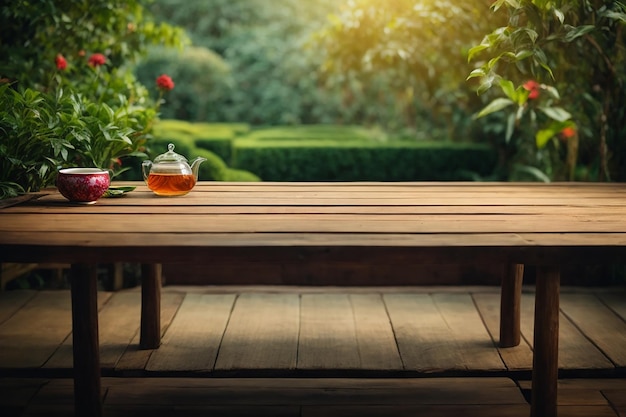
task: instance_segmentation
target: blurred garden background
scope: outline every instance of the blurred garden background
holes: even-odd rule
[[[186,157],[205,156],[199,179],[226,181],[407,181],[426,180],[519,181],[626,181],[626,61],[625,40],[626,8],[622,2],[603,0],[469,0],[462,2],[451,0],[90,0],[17,0],[0,5],[0,197],[5,198],[53,185],[58,167],[83,165],[111,169],[117,179],[140,179],[140,161],[165,152],[170,142]],[[165,74],[171,82],[156,83]]]

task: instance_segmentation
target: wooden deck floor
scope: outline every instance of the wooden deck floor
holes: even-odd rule
[[[526,289],[523,297],[522,344],[516,348],[498,349],[499,289],[494,287],[309,288],[295,287],[164,287],[162,298],[162,346],[157,350],[138,350],[140,291],[99,292],[101,353],[106,415],[169,415],[376,416],[526,416],[529,412],[527,399],[532,358],[533,289]],[[4,416],[71,415],[72,403],[71,305],[68,291],[12,291],[0,293],[0,414]],[[577,379],[560,381],[560,416],[626,416],[626,289],[563,288],[561,302],[560,355],[561,377]]]

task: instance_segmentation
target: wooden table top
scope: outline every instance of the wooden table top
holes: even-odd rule
[[[495,262],[546,263],[572,261],[626,260],[626,183],[343,183],[243,183],[199,182],[189,195],[178,197],[157,197],[142,183],[130,183],[138,189],[120,198],[103,198],[93,205],[70,204],[57,192],[0,210],[0,262],[114,262],[176,262],[227,256],[270,257],[298,256],[304,251],[309,255],[328,257],[396,256],[399,262],[408,257],[426,262]]]

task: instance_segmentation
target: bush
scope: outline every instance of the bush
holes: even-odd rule
[[[225,100],[229,97],[231,87],[233,83],[228,65],[215,53],[205,48],[197,47],[188,47],[181,52],[177,50],[157,48],[151,50],[148,56],[137,65],[135,72],[140,82],[152,86],[155,78],[163,73],[170,75],[176,82],[176,88],[168,93],[166,106],[161,107],[161,114],[163,118],[172,119],[180,119],[192,121],[217,121],[215,103]],[[156,95],[156,88],[152,87],[152,92]]]
[[[113,109],[108,104],[88,102],[80,95],[59,90],[53,95],[30,89],[16,91],[8,84],[0,85],[0,199],[15,196],[20,193],[33,191],[54,184],[57,168],[71,166],[96,167],[108,170],[118,166],[120,156],[141,154],[135,150],[146,142],[140,130],[154,116],[154,111],[142,107],[121,105]]]
[[[487,145],[425,141],[407,141],[388,138],[379,131],[356,126],[318,125],[291,127],[277,127],[255,130],[246,136],[235,140],[232,166],[253,171],[266,181],[396,181],[439,180],[470,180],[490,175],[495,167],[496,157],[494,150]]]
[[[267,181],[396,181],[439,180],[468,180],[490,175],[495,167],[496,155],[492,148],[486,145],[439,142],[424,142],[389,140],[377,131],[356,126],[316,125],[261,129],[249,131],[247,125],[229,124],[192,123],[174,120],[163,120],[154,127],[155,138],[150,142],[150,156],[154,157],[166,151],[168,142],[176,146],[175,151],[191,159],[201,155],[209,160],[200,166],[200,179],[205,180],[234,181],[258,181],[258,176]],[[228,165],[215,153],[206,148],[213,142],[220,143],[220,137],[229,137],[233,156]]]
[[[269,141],[237,140],[232,166],[256,172],[264,181],[431,181],[470,180],[491,174],[496,164],[496,155],[493,149],[487,145],[444,142],[400,142],[380,144],[372,142],[350,140],[333,143],[329,140],[317,141],[311,140],[289,141]]]
[[[230,162],[232,153],[233,139],[237,136],[248,132],[250,127],[246,124],[228,123],[191,123],[179,120],[161,120],[155,128],[155,135],[162,138],[167,137],[172,137],[179,138],[184,137],[193,142],[195,146],[214,152],[225,161]]]
[[[0,5],[0,140],[0,198],[8,197],[27,191],[34,191],[52,183],[58,168],[66,166],[86,166],[109,169],[117,176],[121,158],[139,154],[148,137],[156,112],[156,104],[128,69],[150,44],[173,46],[186,42],[182,30],[163,24],[155,24],[144,9],[141,0],[95,0],[88,2],[14,0]]]

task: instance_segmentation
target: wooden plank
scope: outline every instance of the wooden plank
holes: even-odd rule
[[[458,349],[466,369],[499,370],[504,370],[505,367],[489,334],[469,294],[442,294],[433,294],[434,300],[452,334],[451,336]]]
[[[626,410],[626,389],[603,389],[602,393],[610,403],[614,407],[619,409],[623,411]]]
[[[0,257],[15,260],[43,259],[70,260],[79,255],[83,260],[114,261],[125,260],[129,262],[146,261],[191,262],[201,257],[234,260],[245,254],[246,260],[263,259],[267,260],[279,254],[283,258],[320,248],[329,249],[316,255],[349,254],[349,248],[353,256],[363,259],[408,262],[407,250],[412,263],[438,264],[451,262],[467,263],[507,262],[512,258],[519,262],[539,262],[546,259],[559,260],[569,259],[580,263],[617,261],[626,255],[626,247],[618,247],[626,242],[626,234],[566,234],[554,235],[506,233],[498,234],[417,234],[275,233],[196,233],[191,234],[163,233],[135,233],[125,236],[123,242],[111,243],[120,237],[117,233],[91,233],[87,241],[74,233],[58,233],[50,237],[47,246],[41,246],[38,236],[24,231],[0,235]],[[263,257],[255,253],[260,248],[264,248]],[[527,250],[520,251],[521,246]]]
[[[431,295],[427,294],[384,294],[383,296],[396,337],[400,354],[406,370],[415,370],[425,372],[435,372],[447,369],[455,369],[464,368],[457,349],[449,339],[450,333],[446,323],[437,308]]]
[[[498,344],[498,340],[500,325],[500,297],[498,294],[478,293],[473,293],[472,296],[483,321],[492,338],[494,343]],[[511,371],[530,370],[532,367],[532,349],[526,340],[522,339],[520,345],[513,347],[503,348],[498,346],[499,353],[507,369]],[[526,317],[526,322],[530,319]],[[521,302],[527,302],[527,299]]]
[[[255,201],[249,198],[245,201],[215,201],[208,197],[193,204],[173,203],[160,205],[144,204],[144,200],[137,201],[133,204],[92,206],[88,209],[80,206],[63,206],[58,204],[35,206],[19,206],[0,212],[0,216],[19,214],[25,215],[48,214],[111,214],[127,213],[131,214],[168,213],[168,208],[182,211],[191,214],[329,214],[335,213],[344,214],[378,214],[382,215],[401,214],[435,214],[444,215],[465,214],[469,215],[480,214],[537,215],[556,215],[560,212],[570,215],[586,215],[591,210],[598,210],[607,215],[617,215],[624,211],[619,205],[601,204],[588,205],[580,204],[554,204],[550,205],[504,204],[495,201],[485,205],[478,201],[439,202],[435,204],[419,204],[410,200],[391,201],[387,200],[368,200],[361,203],[356,200],[348,201],[318,201],[310,199],[292,204],[285,202],[281,205],[267,196],[271,204],[267,204],[261,199]]]
[[[604,303],[612,310],[622,318],[622,320],[626,321],[626,292],[622,291],[613,292],[613,291],[608,293],[602,293],[596,294],[599,299]]]
[[[466,416],[479,417],[528,417],[528,407],[525,405],[508,405],[459,405],[437,406],[410,406],[406,405],[386,406],[375,405],[357,406],[306,406],[302,408],[302,417],[314,417],[318,416],[333,417],[357,416],[362,417],[386,417],[390,416],[403,417],[409,417],[413,416],[428,417]]]
[[[497,205],[433,205],[429,206],[413,205],[319,205],[312,206],[302,205],[273,206],[263,205],[199,205],[185,205],[185,213],[190,214],[333,214],[377,214],[383,216],[393,214],[420,214],[441,215],[464,214],[539,215],[551,213],[560,213],[564,215],[583,215],[589,211],[590,207],[570,206],[547,206]],[[128,204],[123,206],[98,206],[96,211],[91,207],[87,208],[81,205],[67,207],[57,206],[48,206],[44,209],[39,207],[23,206],[13,208],[10,213],[29,214],[35,214],[44,212],[54,214],[86,214],[90,213],[107,214],[113,214],[126,213],[135,215],[140,214],[163,214],[172,212],[172,206],[132,205]],[[623,212],[621,207],[606,206],[601,209],[603,213],[617,215]]]
[[[626,233],[626,223],[622,214],[608,215],[597,214],[593,217],[552,215],[517,215],[514,222],[509,215],[486,214],[466,215],[422,215],[400,214],[379,215],[369,214],[286,214],[279,216],[268,214],[183,214],[174,217],[169,214],[152,214],[151,221],[159,225],[159,232],[224,233],[280,232],[285,233],[489,233],[532,233],[540,230],[544,233],[579,233],[583,232]],[[137,232],[155,232],[153,223],[138,222],[136,217],[125,214],[80,215],[64,214],[48,214],[45,222],[38,221],[42,216],[18,214],[4,214],[2,230],[9,232],[70,232],[101,231],[103,223],[107,224],[106,231],[110,233],[124,233],[131,228]]]
[[[621,367],[626,366],[626,348],[626,322],[603,304],[596,296],[583,294],[567,294],[562,301],[562,308],[565,315],[571,319],[575,324],[616,366]]]
[[[399,353],[392,327],[380,294],[350,294],[350,300],[354,316],[356,336],[358,343],[358,350],[362,369],[387,370],[403,370],[403,365]]]
[[[243,406],[236,404],[222,405],[186,406],[173,405],[168,407],[147,405],[135,406],[111,406],[106,408],[107,417],[146,416],[155,417],[203,417],[207,416],[220,417],[300,417],[300,406],[283,406],[263,405]]]
[[[450,331],[444,318],[438,309],[432,296],[428,294],[384,294],[383,298],[395,333],[399,351],[406,370],[413,370],[423,372],[437,372],[446,369],[464,369],[462,355],[451,338]]]
[[[183,197],[167,201],[147,193],[132,193],[123,199],[101,199],[94,206],[94,210],[99,210],[99,207],[110,206],[124,207],[142,200],[142,205],[159,206],[167,205],[176,206],[201,205],[263,205],[267,206],[278,205],[293,206],[304,205],[308,206],[331,205],[380,205],[385,206],[408,205],[421,206],[454,205],[464,206],[471,205],[498,206],[514,205],[519,206],[534,206],[611,207],[619,207],[620,198],[626,195],[623,191],[597,193],[591,192],[587,193],[565,192],[554,189],[540,193],[533,191],[508,191],[504,189],[484,190],[478,189],[456,192],[452,190],[408,190],[404,192],[388,188],[357,191],[352,190],[342,191],[330,185],[326,189],[317,191],[307,189],[300,193],[296,190],[280,191],[225,193],[215,192],[193,193]],[[71,207],[73,205],[58,195],[53,195],[29,204],[28,207],[43,207],[47,205],[55,205]],[[1,210],[0,214],[13,212],[16,206]]]
[[[124,375],[139,373],[144,370],[153,352],[152,350],[139,349],[140,333],[137,332],[128,346],[125,352],[116,365],[115,370],[124,373]],[[181,304],[184,298],[184,294],[172,292],[163,292],[161,298],[161,329],[160,333],[162,337],[171,323]]]
[[[446,370],[489,369],[504,369],[504,365],[498,355],[497,351],[474,306],[471,297],[466,294],[437,294],[433,295],[415,294],[385,294],[384,298],[396,336],[400,353],[406,369],[424,372],[436,372]]]
[[[620,183],[557,183],[543,184],[535,183],[485,182],[346,182],[274,182],[236,183],[200,181],[186,198],[190,198],[205,193],[232,193],[303,192],[320,193],[332,191],[345,192],[393,191],[400,193],[404,192],[433,194],[434,193],[495,192],[502,191],[505,196],[514,193],[548,193],[552,192],[585,194],[590,193],[614,193],[625,192],[626,188]],[[126,197],[131,197],[137,194],[153,195],[142,182],[130,182],[126,185],[138,186],[136,190]],[[106,200],[117,203],[119,199]]]
[[[15,290],[17,291],[0,292],[0,325],[6,321],[15,314],[34,297],[37,295],[37,291],[31,290]]]
[[[112,295],[106,304],[99,311],[99,328],[100,352],[101,368],[106,369],[113,369],[137,332],[140,322],[140,309],[141,301],[140,294],[131,292],[117,292]],[[72,368],[72,341],[69,337],[44,366],[46,368]]]
[[[0,326],[0,367],[7,368],[30,368],[42,366],[68,336],[72,330],[70,291],[41,291],[17,312]]]
[[[508,417],[527,416],[529,408],[512,380],[505,378],[444,378],[360,379],[320,379],[278,378],[266,379],[248,378],[242,379],[216,378],[103,378],[103,386],[108,392],[104,403],[106,415],[196,416],[209,415],[240,416],[271,415],[270,410],[275,411],[277,416],[290,415],[286,410],[302,410],[302,416],[404,416],[445,417],[455,415],[482,417]],[[559,417],[615,416],[615,412],[594,393],[593,383],[601,383],[605,388],[620,380],[611,379],[591,380],[560,380]],[[45,385],[29,407],[27,415],[52,415],[69,416],[74,413],[66,406],[72,402],[72,380],[56,379]],[[602,392],[618,411],[625,397],[621,390],[608,389]],[[589,399],[592,405],[579,405],[583,398]],[[581,393],[582,399],[573,398],[573,393]],[[526,382],[521,380],[522,388],[530,388]],[[258,414],[253,413],[255,407],[259,409]],[[585,386],[585,393],[579,392]]]
[[[0,411],[6,410],[8,407],[17,408],[25,408],[38,391],[47,383],[47,380],[38,378],[0,378]],[[3,415],[9,415],[13,415],[9,413]]]
[[[347,294],[303,294],[301,298],[300,333],[299,339],[297,369],[357,369],[361,366],[358,350],[358,344],[355,321],[350,300]]]
[[[110,405],[138,405],[142,404],[167,405],[237,404],[242,405],[302,405],[311,404],[358,405],[367,404],[404,405],[499,405],[527,404],[514,382],[506,378],[388,378],[381,379],[319,378],[165,378],[133,379],[109,385],[107,401]]]
[[[238,297],[222,342],[215,367],[216,370],[261,369],[295,369],[297,356],[300,308],[299,294],[243,294]]]
[[[236,295],[205,295],[189,294],[185,298],[174,320],[163,337],[161,347],[153,352],[146,367],[147,371],[209,371],[213,370],[220,343],[226,327]]]
[[[569,318],[561,312],[559,323],[559,358],[558,363],[560,369],[610,369],[615,366],[587,338],[569,319]],[[522,318],[521,323],[522,335],[531,346],[533,346],[533,340],[534,324],[533,320],[534,314],[534,294],[528,294],[526,293],[522,295]],[[561,306],[573,294],[565,293],[560,296]]]

